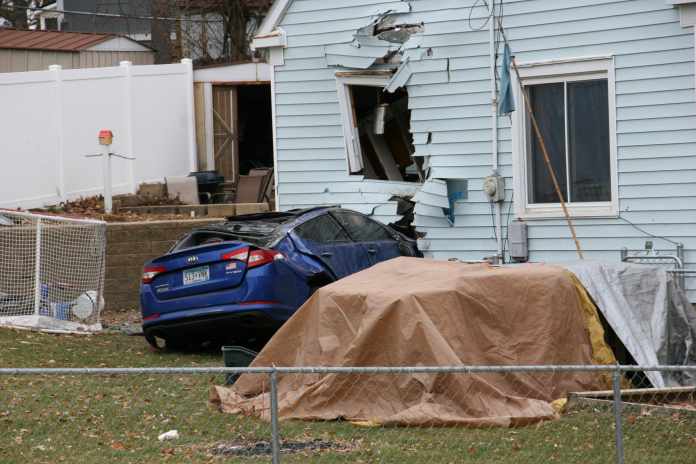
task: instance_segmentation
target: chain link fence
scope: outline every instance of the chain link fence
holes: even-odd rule
[[[696,371],[696,367],[519,366],[515,367],[361,368],[275,368],[0,369],[0,462],[59,462],[79,454],[84,462],[142,462],[146,460],[182,462],[226,461],[235,462],[495,462],[520,464],[530,462],[687,463],[696,455],[696,387],[648,389],[645,371],[675,372]],[[250,381],[261,387],[256,397],[224,415],[209,399],[230,374],[242,374],[239,387]],[[293,397],[292,383],[313,381],[330,376],[335,377],[334,389],[321,393],[322,403],[310,396]],[[605,383],[606,391],[562,391],[568,379]],[[481,397],[482,385],[506,385],[515,393],[497,396],[494,390]],[[160,434],[176,429],[179,439],[158,441]],[[538,391],[558,393],[552,404]],[[405,403],[413,406],[389,410],[389,403]]]

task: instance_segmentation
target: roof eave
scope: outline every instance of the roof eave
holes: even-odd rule
[[[272,48],[280,47],[283,48],[287,48],[287,37],[285,31],[279,28],[268,34],[259,34],[255,36],[250,47],[254,50]]]
[[[265,17],[257,33],[256,37],[262,37],[273,33],[277,29],[285,15],[292,1],[293,0],[275,0]]]

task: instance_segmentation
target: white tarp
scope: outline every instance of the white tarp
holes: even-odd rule
[[[637,264],[588,262],[578,262],[565,266],[577,276],[588,291],[607,321],[637,364],[646,366],[665,365],[696,365],[696,312],[690,303],[684,291],[679,288],[674,279],[663,267]],[[676,373],[644,372],[655,388],[696,384],[695,373]]]

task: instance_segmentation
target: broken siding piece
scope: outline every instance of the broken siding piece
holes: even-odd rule
[[[415,196],[414,201],[426,205],[448,209],[449,205],[447,185],[446,181],[438,179],[430,179],[424,183],[420,191]]]
[[[458,201],[465,200],[468,196],[468,181],[465,179],[429,179],[423,186],[421,190],[414,199],[416,202],[415,214],[416,212],[416,225],[419,226],[418,216],[427,216],[431,218],[446,218],[448,227],[454,226],[455,218],[455,206]],[[445,226],[444,220],[441,226]]]
[[[331,45],[326,47],[326,59],[329,66],[341,66],[349,68],[362,69],[367,69],[374,65],[377,60],[384,58],[387,54],[396,52],[401,48],[387,42],[378,41],[377,39],[368,41],[368,40],[359,41],[356,39],[353,43]]]
[[[410,57],[406,57],[385,87],[384,89],[386,92],[393,93],[400,88],[406,86],[408,82],[413,74],[413,71],[410,62]]]
[[[325,47],[325,56],[329,66],[339,66],[357,69],[367,69],[374,65],[377,61],[393,54],[402,54],[407,50],[419,48],[422,42],[422,26],[412,25],[405,25],[404,29],[399,28],[397,15],[411,13],[411,8],[408,2],[391,3],[388,9],[380,11],[369,25],[357,30],[351,43],[336,44]],[[376,36],[377,28],[381,25],[387,26],[391,29]]]

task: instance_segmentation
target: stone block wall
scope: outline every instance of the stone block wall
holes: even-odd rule
[[[107,226],[107,246],[105,292],[106,311],[115,311],[139,308],[139,288],[143,267],[146,262],[167,252],[178,238],[195,228],[204,225],[221,221],[223,219],[202,219],[204,220],[162,221],[127,223],[112,223]]]

